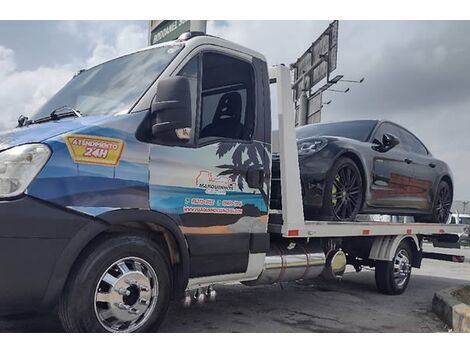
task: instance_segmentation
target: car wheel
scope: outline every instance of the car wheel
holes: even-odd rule
[[[447,181],[441,181],[438,186],[434,199],[431,215],[427,216],[415,216],[415,222],[436,223],[447,223],[451,212],[452,200],[452,194],[451,189]]]
[[[163,251],[151,240],[137,235],[123,235],[113,234],[105,240],[82,256],[75,267],[68,281],[63,295],[59,304],[59,317],[66,332],[138,332],[155,331],[164,319],[169,305],[170,291],[170,271],[168,261]]]
[[[322,214],[323,216],[333,220],[342,221],[353,221],[356,217],[361,208],[363,197],[363,187],[361,174],[355,162],[348,158],[342,157],[335,162],[328,175],[325,183]]]
[[[398,295],[403,293],[406,289],[411,276],[411,271],[412,253],[410,247],[407,242],[402,241],[398,247],[392,261],[377,261],[375,267],[375,275],[376,285],[379,292],[390,295]]]

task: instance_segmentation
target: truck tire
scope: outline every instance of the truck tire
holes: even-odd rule
[[[379,292],[390,295],[401,295],[406,289],[410,279],[411,273],[412,252],[410,246],[406,241],[402,241],[399,245],[392,261],[376,261],[375,274],[376,285]]]
[[[163,251],[151,240],[142,236],[130,234],[110,234],[105,240],[89,249],[80,257],[69,278],[59,304],[59,317],[66,332],[142,332],[155,331],[164,319],[169,305],[171,284],[170,279],[170,268],[168,260]]]

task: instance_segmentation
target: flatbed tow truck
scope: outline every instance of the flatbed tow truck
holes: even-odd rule
[[[154,331],[164,319],[170,300],[182,300],[187,304],[215,298],[214,285],[237,282],[249,285],[272,284],[318,277],[341,278],[348,264],[359,270],[364,266],[374,267],[378,290],[386,294],[402,294],[409,282],[412,267],[420,267],[424,254],[422,248],[423,239],[456,243],[465,226],[445,224],[305,221],[303,210],[290,72],[284,64],[269,68],[263,55],[223,39],[196,33],[185,33],[178,40],[146,48],[79,73],[31,119],[22,118],[19,129],[0,135],[0,274],[4,285],[0,293],[0,311],[58,310],[64,329],[71,332],[131,332]],[[282,201],[282,211],[272,218],[269,208],[271,172],[271,138],[270,83],[277,91]],[[440,256],[439,259],[459,261],[457,256]]]

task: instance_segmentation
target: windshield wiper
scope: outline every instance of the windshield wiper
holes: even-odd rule
[[[82,117],[82,115],[79,110],[77,110],[69,106],[64,106],[54,109],[49,116],[35,120],[31,123],[35,124],[50,121],[54,121],[62,119],[62,118],[74,116],[77,117]]]

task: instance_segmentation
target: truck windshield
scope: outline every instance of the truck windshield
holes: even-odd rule
[[[171,62],[181,49],[183,45],[172,45],[152,48],[114,59],[84,71],[70,81],[32,116],[32,121],[49,116],[58,107],[67,106],[72,107],[83,115],[111,115],[121,113],[126,113],[158,77],[167,66]]]
[[[366,141],[370,135],[377,122],[376,120],[357,120],[355,121],[350,121],[310,125],[304,126],[296,129],[296,135],[299,140],[312,137],[331,136],[348,138],[360,141]]]

